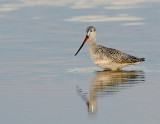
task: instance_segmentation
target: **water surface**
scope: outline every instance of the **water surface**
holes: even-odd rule
[[[159,82],[160,66],[160,60],[159,56],[160,50],[160,38],[159,34],[160,30],[160,0],[134,0],[130,2],[126,0],[112,1],[108,0],[102,1],[90,1],[86,0],[82,1],[71,0],[67,1],[45,0],[17,0],[13,1],[9,0],[2,0],[0,6],[0,21],[1,25],[0,32],[0,107],[0,122],[4,124],[29,124],[50,124],[57,123],[61,124],[66,123],[99,123],[104,124],[108,123],[139,124],[160,124],[160,86]],[[145,57],[146,61],[139,65],[124,68],[119,71],[104,71],[94,65],[89,56],[87,43],[76,57],[73,56],[83,41],[86,34],[85,30],[89,25],[94,25],[97,30],[97,43],[106,46],[118,49],[124,52],[140,57]]]

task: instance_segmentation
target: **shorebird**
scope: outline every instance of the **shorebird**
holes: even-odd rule
[[[118,70],[124,67],[129,65],[133,65],[141,63],[146,60],[144,59],[146,58],[139,58],[125,53],[118,50],[112,48],[108,48],[101,45],[97,45],[96,42],[96,31],[95,27],[91,26],[89,26],[86,30],[86,35],[85,39],[82,44],[78,50],[75,55],[75,57],[84,45],[89,38],[89,48],[90,56],[95,64],[100,67],[106,70]]]

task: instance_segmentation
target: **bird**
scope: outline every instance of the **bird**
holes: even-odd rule
[[[105,70],[119,70],[124,67],[126,66],[133,65],[141,63],[145,61],[145,58],[140,58],[127,54],[116,49],[105,47],[101,45],[97,45],[96,42],[96,28],[92,26],[89,26],[86,30],[86,36],[82,44],[78,50],[75,55],[76,56],[87,41],[89,38],[89,49],[90,57],[91,57],[93,62],[99,67],[104,69]]]

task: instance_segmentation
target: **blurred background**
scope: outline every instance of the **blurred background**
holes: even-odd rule
[[[92,0],[32,0],[1,0],[0,3],[0,111],[0,122],[4,124],[45,124],[82,123],[99,123],[104,124],[108,123],[112,124],[116,123],[131,124],[160,124],[160,90],[159,78],[160,70],[160,34],[160,1],[158,0]],[[86,34],[86,28],[92,24],[97,30],[97,43],[109,47],[114,48],[133,55],[146,58],[144,63],[134,66],[124,68],[120,71],[110,72],[104,71],[96,66],[90,58],[88,50],[88,42],[75,58],[74,55],[80,46],[84,39]]]

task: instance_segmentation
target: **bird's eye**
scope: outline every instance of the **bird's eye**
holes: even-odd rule
[[[92,32],[92,30],[89,31]]]

